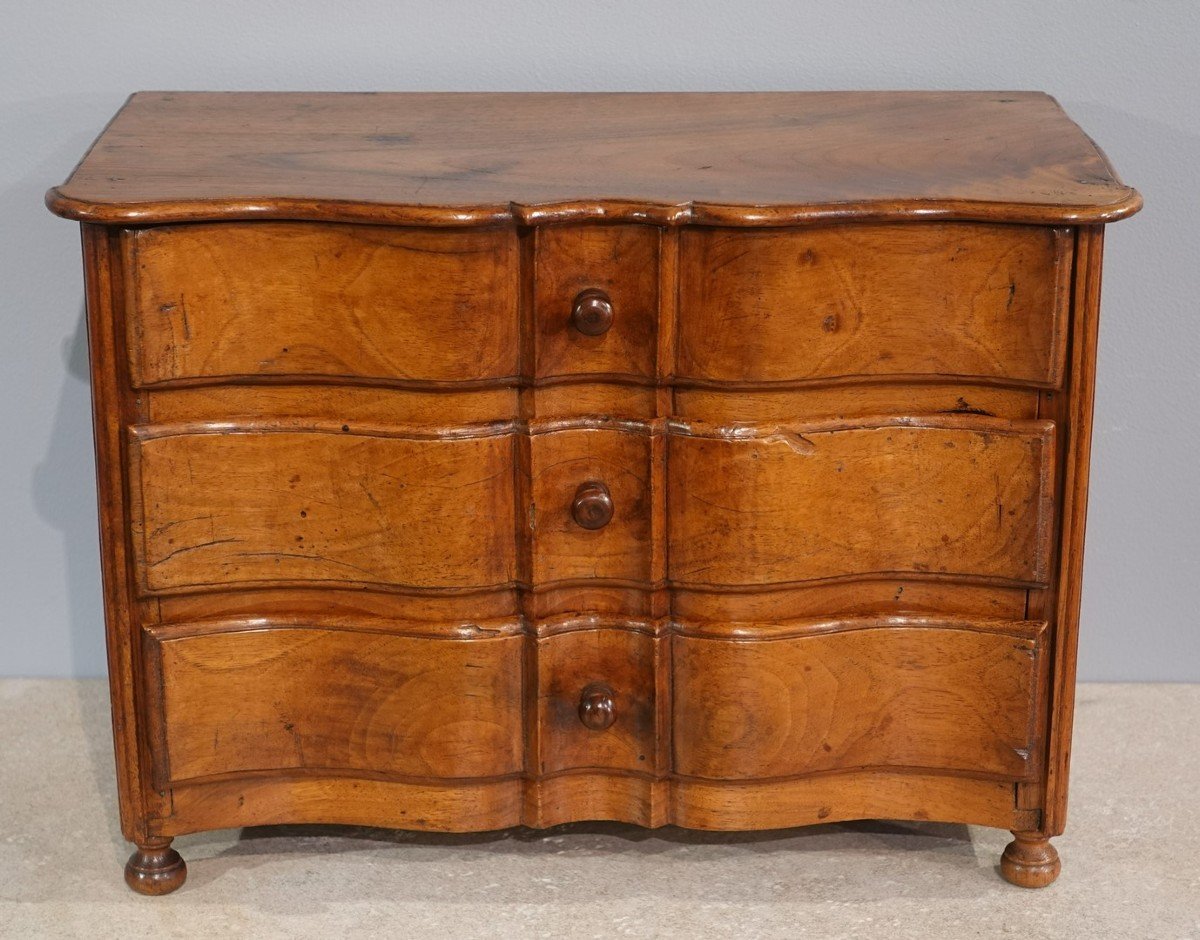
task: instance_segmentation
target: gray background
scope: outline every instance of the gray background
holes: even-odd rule
[[[0,395],[4,437],[0,475],[0,675],[98,675],[105,669],[77,227],[44,211],[43,191],[62,180],[127,94],[137,89],[507,90],[1042,89],[1055,95],[1147,199],[1143,213],[1108,230],[1080,676],[1092,680],[1200,680],[1200,491],[1197,416],[1200,399],[1200,192],[1200,3],[1117,0],[898,3],[695,0],[689,2],[525,0],[463,2],[206,0],[202,2],[9,0],[0,32]]]

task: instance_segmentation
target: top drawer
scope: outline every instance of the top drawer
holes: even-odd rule
[[[156,227],[131,231],[126,241],[126,267],[130,273],[128,334],[133,384],[138,387],[246,376],[324,376],[422,383],[472,382],[479,384],[517,375],[519,254],[515,232],[509,229],[428,230],[375,226],[255,222]]]
[[[701,384],[814,382],[852,377],[895,376],[973,378],[1043,387],[1059,386],[1064,362],[1072,241],[1069,229],[964,223],[914,223],[746,230],[702,228],[684,230],[681,241],[678,375]]]

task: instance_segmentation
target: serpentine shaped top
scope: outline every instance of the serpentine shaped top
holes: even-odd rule
[[[1031,92],[518,93],[223,93],[145,92],[132,95],[66,182],[46,195],[52,211],[87,223],[130,224],[261,218],[429,225],[536,224],[588,219],[757,226],[852,220],[952,219],[1049,224],[1104,224],[1132,214],[1142,205],[1139,193],[1121,182],[1103,154],[1049,95]]]

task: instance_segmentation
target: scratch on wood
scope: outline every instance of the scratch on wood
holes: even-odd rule
[[[371,503],[378,512],[383,512],[381,505],[367,486],[364,481],[360,480],[358,484]]]
[[[181,314],[185,340],[190,341],[192,337],[190,329],[190,322],[188,316],[186,302],[181,294],[178,304]]]
[[[160,565],[178,555],[195,551],[221,544],[236,542],[241,540],[235,537],[228,537],[230,538],[215,539],[207,541],[190,546],[185,546],[174,550],[151,564],[152,567]]]

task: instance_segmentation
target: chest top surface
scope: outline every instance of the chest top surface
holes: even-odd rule
[[[528,93],[144,93],[133,94],[64,184],[49,191],[46,202],[56,213],[84,221],[125,224],[224,219],[275,218],[459,225],[595,218],[750,225],[849,219],[953,218],[1050,224],[1110,222],[1135,212],[1142,202],[1136,191],[1121,182],[1103,154],[1050,96],[1034,92]]]

